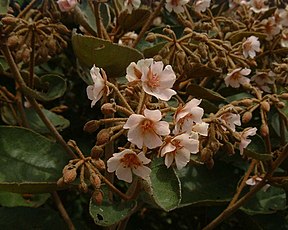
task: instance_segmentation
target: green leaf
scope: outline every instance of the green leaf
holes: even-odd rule
[[[0,14],[6,14],[8,10],[9,4],[9,0],[0,0]]]
[[[9,69],[9,66],[4,57],[0,56],[0,72],[1,72],[5,71]]]
[[[112,203],[106,200],[105,199],[101,205],[96,205],[91,198],[90,202],[89,207],[90,216],[91,215],[96,225],[107,227],[115,224],[126,218],[127,216],[131,215],[134,210],[136,206],[136,201],[129,201],[117,203],[112,204]]]
[[[207,169],[204,165],[186,167],[179,171],[177,173],[180,179],[182,188],[182,198],[180,206],[181,207],[189,205],[212,205],[229,201],[232,197],[237,187],[237,182],[241,176],[239,170],[234,170],[236,169],[232,166],[221,161],[217,161],[214,166],[211,170]]]
[[[147,190],[151,198],[156,204],[158,206],[162,209],[166,211],[170,211],[178,207],[181,199],[181,188],[180,181],[175,171],[172,167],[168,168],[165,166],[162,158],[158,158],[153,160],[151,166],[152,171],[150,175],[150,180],[146,186],[149,186]]]
[[[190,95],[203,99],[206,99],[210,101],[225,101],[225,98],[223,97],[218,93],[214,91],[200,86],[195,84],[189,84],[189,85],[186,90],[186,92]]]
[[[21,193],[43,193],[53,191],[57,189],[56,181],[62,176],[62,169],[68,161],[68,156],[62,147],[54,141],[52,141],[28,129],[24,128],[8,126],[0,126],[0,190]]]
[[[261,161],[265,161],[273,159],[271,158],[273,157],[269,154],[265,154],[267,153],[265,146],[265,144],[261,136],[257,135],[255,135],[248,138],[251,139],[251,143],[244,149],[244,155],[245,155],[254,159],[260,160]]]
[[[0,229],[11,230],[24,230],[39,229],[43,230],[60,229],[67,229],[67,226],[57,211],[47,208],[38,208],[20,207],[10,208],[4,207],[0,207]]]
[[[194,79],[206,77],[216,77],[220,76],[221,72],[220,68],[219,70],[217,70],[213,69],[205,65],[198,63],[189,63],[184,66],[185,74],[186,74],[188,78],[194,78]]]
[[[159,52],[165,45],[166,44],[168,43],[166,42],[161,42],[159,43],[158,43],[151,47],[145,48],[143,51],[143,55],[144,53],[145,58],[152,58],[159,53]]]
[[[136,61],[143,58],[143,56],[140,52],[135,49],[115,44],[109,41],[97,38],[91,36],[87,36],[81,35],[74,33],[72,36],[72,43],[74,51],[80,62],[90,68],[95,64],[96,66],[104,69],[109,77],[120,77],[125,74],[126,69],[131,62]]]
[[[44,204],[50,196],[50,194],[49,193],[43,194],[21,194],[6,192],[0,191],[0,205],[6,207],[14,207],[18,206],[33,207],[35,208],[40,206]]]
[[[262,230],[270,230],[274,229],[281,230],[287,230],[288,228],[288,220],[284,211],[284,213],[279,212],[279,213],[270,214],[266,215],[260,215],[262,214],[257,215],[253,215],[252,217],[255,222],[258,223]]]
[[[264,214],[275,213],[276,211],[283,210],[287,208],[286,201],[286,197],[285,190],[281,188],[279,188],[272,186],[274,187],[269,187],[265,192],[263,189],[256,193],[256,195],[251,199],[243,206],[241,207],[241,211],[242,210],[248,214],[252,215],[257,214]]]

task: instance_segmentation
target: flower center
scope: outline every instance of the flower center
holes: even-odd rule
[[[172,0],[171,3],[171,5],[176,6],[178,6],[179,5],[179,1],[181,0]]]
[[[241,75],[238,70],[237,72],[233,73],[231,77],[231,79],[236,80],[238,80],[241,76]]]
[[[250,41],[246,41],[245,43],[244,41],[243,47],[245,51],[248,51],[252,49],[252,42]]]
[[[258,9],[262,9],[264,6],[264,2],[261,0],[255,0],[254,3],[255,8]]]
[[[141,166],[141,162],[138,158],[136,154],[132,153],[128,153],[124,155],[120,160],[121,163],[123,164],[124,168],[133,168],[131,167],[138,168],[136,167]]]
[[[154,126],[154,125],[153,121],[149,120],[150,119],[145,119],[142,123],[141,125],[142,129],[143,132],[147,132],[148,131],[153,130]]]
[[[160,86],[159,81],[160,83],[159,78],[159,76],[158,75],[153,73],[150,67],[149,70],[147,74],[148,81],[147,83],[149,87],[154,88],[158,87]]]

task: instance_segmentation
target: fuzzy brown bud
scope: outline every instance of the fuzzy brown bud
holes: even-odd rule
[[[100,189],[101,185],[101,180],[99,176],[100,175],[95,174],[97,173],[92,173],[90,176],[90,181],[92,185],[95,189]]]
[[[244,124],[249,122],[252,118],[253,116],[252,112],[248,111],[244,113],[242,117],[242,123],[244,123]]]
[[[13,24],[18,22],[19,20],[20,19],[16,18],[12,15],[7,15],[7,16],[1,19],[1,22],[4,24],[9,25],[13,25]]]
[[[247,107],[252,105],[253,101],[250,99],[244,99],[239,103],[242,105]]]
[[[211,150],[215,153],[219,150],[220,146],[221,146],[219,141],[215,139],[215,141],[212,141],[210,144]]]
[[[87,193],[88,191],[88,186],[85,182],[81,182],[78,186],[80,191],[84,192],[82,193]]]
[[[157,38],[157,36],[153,33],[150,32],[150,34],[149,32],[145,39],[148,43],[149,42],[153,43]]]
[[[270,110],[270,106],[269,102],[265,101],[263,101],[259,104],[261,104],[261,109],[266,112],[269,112]]]
[[[261,135],[264,137],[268,136],[269,134],[269,128],[267,124],[262,124],[260,130]]]
[[[212,158],[213,154],[213,153],[210,148],[205,147],[205,148],[202,149],[201,154],[201,160],[202,162],[206,162],[210,160]]]
[[[280,102],[277,103],[276,106],[281,109],[283,109],[285,107],[285,103],[280,101]]]
[[[189,34],[193,32],[193,30],[191,28],[185,27],[184,32],[183,30],[184,34]]]
[[[100,121],[94,120],[90,120],[92,121],[87,122],[84,126],[83,130],[86,132],[91,133],[96,131],[100,126]]]
[[[279,96],[281,99],[288,100],[288,93],[284,93]]]
[[[64,183],[68,184],[69,183],[73,182],[76,179],[77,175],[77,168],[73,165],[66,165],[63,170],[63,177]]]
[[[99,171],[104,171],[106,169],[105,162],[103,160],[99,159],[95,160],[96,159],[92,159],[91,162]]]
[[[96,140],[96,145],[100,145],[105,144],[109,142],[110,138],[113,133],[110,129],[102,129],[102,131],[101,129],[97,135]]]
[[[104,152],[102,148],[96,145],[91,149],[91,150],[90,154],[92,159],[99,159],[100,157],[103,153]]]
[[[92,199],[94,202],[95,203],[98,205],[101,205],[103,201],[103,194],[101,190],[95,190],[92,195]]]
[[[105,115],[110,115],[115,113],[116,111],[116,107],[115,103],[106,103],[102,105],[101,108],[101,112]]]
[[[59,187],[63,187],[65,184],[64,179],[62,176],[59,180],[58,178],[57,185]]]
[[[224,148],[227,154],[229,155],[233,155],[235,152],[234,147],[230,142],[226,142],[224,146]]]
[[[162,61],[162,56],[158,55],[156,55],[152,58],[156,61]]]
[[[17,44],[18,46],[19,38],[17,35],[13,35],[9,37],[6,44],[10,47],[15,47]]]

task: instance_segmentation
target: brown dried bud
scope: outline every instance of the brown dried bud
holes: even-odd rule
[[[10,47],[15,47],[17,44],[18,46],[19,38],[17,35],[13,35],[9,37],[6,44]]]
[[[83,130],[86,132],[91,133],[96,131],[100,126],[100,121],[94,120],[90,120],[92,121],[87,122],[84,126]]]
[[[286,100],[288,100],[288,93],[284,93],[278,96],[281,97],[279,98]]]
[[[171,28],[170,30],[170,27],[165,27],[163,30],[164,33],[170,34],[174,34],[174,32]]]
[[[184,34],[189,34],[193,32],[193,30],[191,28],[185,27],[184,32],[183,30]]]
[[[281,109],[283,109],[285,107],[285,103],[280,101],[280,102],[277,103],[276,106]]]
[[[101,185],[101,180],[99,176],[100,175],[95,174],[97,173],[92,173],[90,176],[90,181],[92,185],[96,190],[99,189],[100,189]]]
[[[211,150],[215,153],[218,151],[221,145],[219,141],[217,140],[213,141],[210,143]]]
[[[92,195],[92,199],[94,202],[95,203],[98,205],[101,205],[103,201],[103,194],[101,190],[95,190]]]
[[[83,192],[83,193],[87,193],[88,191],[88,185],[84,182],[82,181],[79,185],[79,190]]]
[[[250,99],[243,99],[240,103],[240,105],[246,106],[247,107],[252,105],[253,101]]]
[[[157,38],[157,36],[153,33],[150,32],[150,34],[149,32],[145,39],[148,43],[149,42],[153,43]]]
[[[198,51],[202,58],[205,59],[208,57],[207,46],[207,45],[201,42],[198,44]]]
[[[201,154],[201,160],[202,162],[206,162],[210,160],[212,158],[213,154],[213,153],[210,148],[205,147],[205,148],[202,149]]]
[[[182,50],[178,50],[180,51],[177,51],[175,55],[176,55],[176,57],[178,60],[180,65],[184,65],[185,63],[186,55],[184,51]]]
[[[25,49],[24,49],[21,56],[24,63],[28,63],[30,61],[30,57],[31,49],[27,48]]]
[[[49,37],[48,41],[47,42],[47,46],[49,49],[49,53],[55,54],[57,50],[57,44],[54,38],[53,37]]]
[[[261,105],[261,109],[266,112],[269,112],[270,110],[270,106],[269,102],[265,101],[263,101],[259,104]]]
[[[12,15],[8,15],[3,18],[1,20],[2,23],[8,25],[14,25],[12,24],[17,23],[19,22],[19,18],[16,18]]]
[[[57,31],[59,31],[61,33],[70,33],[70,31],[67,27],[62,24],[58,24],[57,27]]]
[[[265,136],[269,135],[269,129],[267,124],[262,124],[260,130],[261,135],[264,137],[267,137]]]
[[[57,182],[57,186],[60,187],[64,187],[62,186],[66,185],[64,181],[64,179],[62,176]]]
[[[162,56],[158,55],[156,55],[152,58],[156,61],[162,61]]]
[[[72,182],[76,179],[77,175],[77,167],[76,169],[75,165],[67,164],[69,165],[66,165],[63,169],[62,174],[63,172],[63,177],[64,183],[68,183],[67,184]]]
[[[104,171],[106,169],[105,162],[103,160],[99,159],[96,160],[92,159],[91,162],[99,171]]]
[[[96,145],[91,149],[91,150],[90,154],[92,159],[99,159],[100,157],[103,153],[104,152],[102,148]]]
[[[102,131],[101,129],[97,135],[96,140],[96,145],[100,145],[108,143],[110,139],[111,135],[113,135],[113,132],[109,129],[102,129]]]
[[[244,113],[242,117],[242,123],[245,123],[243,124],[247,123],[252,119],[253,115],[250,111],[248,111]]]
[[[116,104],[114,103],[106,103],[102,105],[101,108],[101,112],[105,115],[110,115],[115,113],[116,111]]]
[[[224,146],[224,148],[228,155],[233,155],[235,152],[234,147],[230,142],[226,142]]]

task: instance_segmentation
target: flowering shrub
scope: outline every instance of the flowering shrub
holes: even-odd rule
[[[248,1],[172,0],[150,1],[130,0],[44,1],[32,1],[26,6],[23,1],[8,1],[0,6],[0,48],[1,102],[0,151],[2,166],[0,170],[0,203],[5,215],[6,207],[25,206],[33,207],[46,206],[49,210],[47,215],[52,216],[50,194],[69,229],[74,229],[74,223],[82,229],[89,228],[89,222],[82,218],[88,210],[96,225],[122,229],[133,224],[133,217],[140,215],[147,219],[146,211],[156,208],[167,212],[181,208],[210,207],[218,216],[210,216],[209,212],[193,216],[198,220],[186,228],[212,229],[224,222],[233,225],[228,217],[233,216],[238,224],[231,227],[264,228],[263,215],[271,215],[271,228],[287,227],[287,213],[286,196],[287,192],[288,112],[287,108],[288,48],[288,9],[283,1],[252,0]],[[71,203],[81,209],[75,216]],[[14,208],[16,217],[21,209]],[[256,225],[251,227],[246,222]]]

